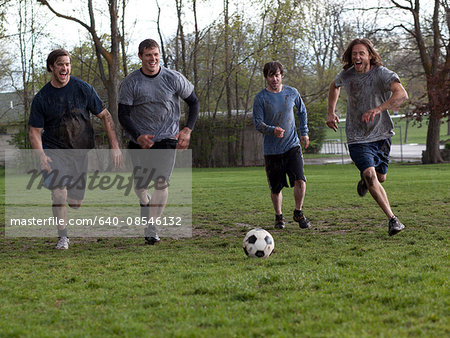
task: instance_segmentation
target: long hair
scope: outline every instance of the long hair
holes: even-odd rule
[[[343,69],[346,70],[353,66],[352,55],[352,50],[354,46],[358,44],[362,44],[366,46],[370,55],[372,56],[370,63],[373,66],[381,66],[382,64],[381,57],[375,49],[372,42],[366,38],[359,39],[359,38],[350,42],[342,56],[343,65]]]

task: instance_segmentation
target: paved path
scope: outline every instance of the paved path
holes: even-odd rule
[[[390,152],[392,162],[421,162],[422,156],[422,151],[426,150],[426,145],[420,144],[404,144],[401,146],[396,144],[391,146],[391,154]],[[347,152],[343,157],[337,154],[332,157],[328,158],[306,159],[304,164],[327,164],[332,163],[343,164],[352,163],[350,157]]]

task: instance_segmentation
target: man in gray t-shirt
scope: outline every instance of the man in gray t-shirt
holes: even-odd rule
[[[158,43],[150,38],[140,42],[138,55],[142,62],[142,67],[128,75],[121,83],[119,93],[119,120],[125,131],[126,136],[130,139],[128,147],[132,157],[135,189],[141,208],[141,224],[148,224],[145,233],[146,243],[152,245],[160,241],[154,224],[158,224],[168,198],[168,185],[175,161],[175,149],[187,149],[190,141],[190,136],[199,113],[199,102],[194,92],[194,86],[180,73],[160,66],[160,49]],[[180,98],[184,100],[189,106],[188,118],[185,127],[179,130],[180,114]],[[150,181],[154,181],[155,190],[152,197],[148,192]],[[153,152],[148,150],[143,153],[142,149],[166,149]],[[155,170],[151,177],[145,172],[151,172]]]
[[[396,108],[408,98],[397,74],[382,66],[381,59],[369,39],[355,39],[348,46],[343,55],[344,67],[331,84],[329,90],[327,126],[336,131],[339,120],[335,112],[337,101],[339,97],[341,87],[345,87],[348,97],[346,120],[346,129],[347,141],[351,158],[360,171],[361,179],[358,183],[357,191],[360,196],[364,196],[368,190],[389,219],[389,235],[394,235],[402,230],[404,226],[392,212],[386,193],[381,183],[386,180],[391,142],[391,136],[394,135],[392,121],[389,114],[388,109]]]

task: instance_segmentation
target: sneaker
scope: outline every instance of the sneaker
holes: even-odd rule
[[[145,244],[149,245],[153,245],[158,244],[161,240],[158,235],[153,236],[155,237],[145,237]]]
[[[59,237],[58,243],[57,244],[55,248],[55,249],[62,250],[67,250],[69,247],[69,243],[70,241],[68,237]]]
[[[296,210],[295,208],[293,217],[294,221],[295,221],[299,223],[300,228],[304,229],[308,229],[312,226],[311,225],[308,219],[304,216],[302,211],[300,210]]]
[[[389,236],[392,236],[398,233],[404,229],[405,227],[398,219],[396,216],[393,216],[389,221]]]
[[[361,180],[358,182],[357,187],[357,191],[358,195],[362,197],[366,195],[368,191],[368,189],[365,180],[364,181],[363,176],[361,172]]]
[[[275,229],[284,229],[285,227],[285,219],[282,214],[280,215],[276,215],[275,220],[275,226],[274,224]]]

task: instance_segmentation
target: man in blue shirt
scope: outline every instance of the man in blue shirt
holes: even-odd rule
[[[263,73],[267,83],[267,87],[259,92],[254,99],[253,112],[255,128],[263,134],[264,152],[266,172],[271,193],[272,202],[276,213],[275,222],[275,228],[284,230],[285,220],[282,213],[282,187],[288,187],[286,176],[289,175],[290,186],[294,188],[295,209],[293,217],[300,227],[306,229],[311,227],[310,223],[303,214],[302,209],[306,188],[306,179],[304,173],[304,167],[300,143],[307,149],[309,142],[307,120],[307,112],[299,93],[295,88],[283,85],[282,80],[284,73],[283,67],[280,62],[272,61],[264,65]],[[294,107],[296,107],[300,125],[299,127],[301,136],[299,140],[295,123]]]

